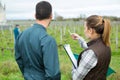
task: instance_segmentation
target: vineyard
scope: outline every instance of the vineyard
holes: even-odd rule
[[[80,46],[77,41],[71,39],[71,37],[69,33],[69,31],[72,32],[77,33],[85,38],[84,33],[83,21],[52,21],[47,31],[48,33],[56,39],[58,46],[59,56],[60,66],[62,77],[62,79],[60,80],[71,80],[71,73],[72,65],[64,49],[63,50],[63,45],[66,44],[70,44],[71,46],[72,51],[77,54],[78,54],[83,50]],[[13,32],[14,24],[20,24],[20,30],[22,31],[31,26],[34,22],[35,21],[8,21],[7,26],[0,26],[0,80],[24,80],[15,61],[14,56],[14,37]],[[111,41],[112,57],[110,65],[110,67],[116,71],[117,72],[113,74],[108,77],[107,76],[107,80],[120,80],[120,46],[120,22],[113,22],[111,23],[112,27],[111,36]],[[87,39],[86,40],[87,42]]]

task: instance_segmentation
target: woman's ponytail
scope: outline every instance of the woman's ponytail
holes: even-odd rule
[[[103,40],[105,44],[105,45],[110,46],[110,34],[111,28],[110,21],[107,19],[105,19],[103,20],[104,24],[104,30],[102,36]]]

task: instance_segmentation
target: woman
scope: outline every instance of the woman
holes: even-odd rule
[[[110,32],[111,28],[110,23],[108,19],[104,19],[100,16],[96,15],[93,15],[89,17],[85,20],[84,29],[85,36],[89,39],[89,41],[86,46],[86,43],[83,38],[78,35],[79,34],[74,33],[71,35],[73,39],[78,40],[83,48],[85,48],[85,50],[80,53],[82,54],[80,54],[78,59],[77,64],[78,67],[75,69],[73,69],[72,74],[73,74],[72,76],[73,80],[106,80],[106,76],[108,68],[110,63],[111,57],[110,40]]]

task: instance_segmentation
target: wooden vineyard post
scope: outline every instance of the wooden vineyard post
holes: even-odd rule
[[[118,50],[118,25],[116,25],[116,50]]]

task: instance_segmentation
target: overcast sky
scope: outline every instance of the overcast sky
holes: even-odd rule
[[[53,14],[56,13],[59,15],[63,16],[65,18],[79,17],[81,15],[85,14],[87,16],[94,14],[100,15],[104,16],[102,15],[111,16],[115,16],[120,17],[120,0],[45,0],[51,3],[53,8]],[[40,0],[0,0],[1,2],[3,2],[1,3],[6,5],[6,15],[7,19],[34,19],[35,10],[35,6],[37,2],[42,1]]]

